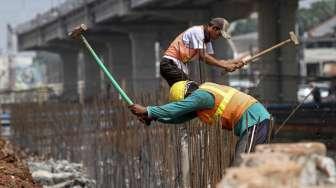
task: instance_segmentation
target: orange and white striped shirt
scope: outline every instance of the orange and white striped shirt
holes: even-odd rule
[[[198,56],[199,55],[197,51],[199,49],[204,49],[206,53],[210,54],[214,53],[213,49],[212,44],[211,42],[204,43],[204,30],[203,26],[193,26],[185,31],[175,38],[166,51],[165,50],[164,58],[167,58],[173,60],[175,64],[187,74],[188,74],[188,70],[186,64],[193,60],[195,60]]]

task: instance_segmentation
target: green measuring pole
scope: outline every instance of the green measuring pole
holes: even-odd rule
[[[81,34],[80,36],[82,40],[96,61],[96,62],[103,71],[108,78],[109,78],[112,83],[112,84],[114,87],[125,101],[129,104],[127,105],[132,105],[134,104],[124,91],[122,89],[113,77],[106,67],[102,62],[95,52],[92,48],[91,46],[83,35]]]

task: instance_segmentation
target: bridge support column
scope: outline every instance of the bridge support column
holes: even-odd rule
[[[77,51],[75,52],[63,52],[59,53],[60,56],[63,62],[63,96],[64,100],[78,100],[78,93],[77,89],[78,89],[77,85],[78,77],[77,72],[77,68],[78,62],[77,64],[78,57],[78,53]]]
[[[258,66],[261,73],[261,81],[258,87],[260,89],[261,99],[267,102],[286,102],[296,100],[298,79],[296,79],[298,74],[298,69],[297,50],[291,45],[287,45],[267,55],[262,57],[261,61],[253,65]],[[258,10],[259,18],[258,22],[259,42],[259,49],[265,49],[279,42],[289,38],[288,33],[295,28],[296,13],[298,1],[286,1],[278,0],[274,1],[262,0],[258,0]]]
[[[83,72],[84,76],[83,81],[84,81],[83,88],[83,94],[84,100],[88,100],[98,96],[100,94],[101,88],[101,73],[100,69],[95,60],[92,56],[88,51],[87,49],[84,49],[83,56],[83,66],[84,71]],[[104,49],[100,47],[98,49],[96,45],[91,44],[94,46],[95,51],[102,61],[103,61],[104,53]]]
[[[133,81],[134,90],[137,92],[143,92],[148,91],[153,92],[159,89],[159,79],[156,75],[155,56],[155,50],[156,34],[153,32],[131,32],[130,36],[132,47],[132,51]]]
[[[131,47],[131,43],[128,35],[123,35],[119,35],[108,39],[106,43],[107,49],[107,54],[106,61],[110,71],[115,79],[129,96],[133,91],[133,83],[132,60],[131,53],[132,55]],[[113,87],[109,79],[104,75],[104,90],[108,93],[117,91],[111,87]]]

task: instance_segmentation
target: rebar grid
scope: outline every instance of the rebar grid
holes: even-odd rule
[[[89,104],[69,103],[30,103],[11,105],[13,137],[13,141],[23,148],[27,148],[29,151],[48,158],[65,159],[75,162],[81,162],[86,166],[88,174],[97,180],[97,187],[203,187],[214,187],[224,173],[225,168],[228,167],[235,145],[236,139],[232,132],[225,131],[218,126],[207,126],[196,120],[184,124],[174,125],[165,125],[155,122],[149,127],[142,125],[117,96],[113,96],[110,100],[100,99]],[[138,96],[135,100],[147,105],[154,101],[163,103],[165,96],[143,95]],[[187,156],[187,161],[183,161],[183,156]]]

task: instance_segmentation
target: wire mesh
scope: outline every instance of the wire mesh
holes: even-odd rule
[[[223,130],[218,126],[205,126],[197,120],[184,124],[174,125],[165,125],[155,122],[149,127],[142,125],[129,111],[124,103],[116,95],[108,100],[99,99],[87,104],[71,103],[33,103],[17,104],[11,106],[12,117],[13,141],[26,150],[48,158],[63,159],[83,163],[86,167],[88,174],[97,181],[97,187],[205,187],[209,186],[214,187],[224,173],[232,155],[236,139],[231,132]],[[137,95],[135,102],[140,100],[142,104],[147,104],[151,101],[161,102],[165,96],[157,96],[146,94]]]

